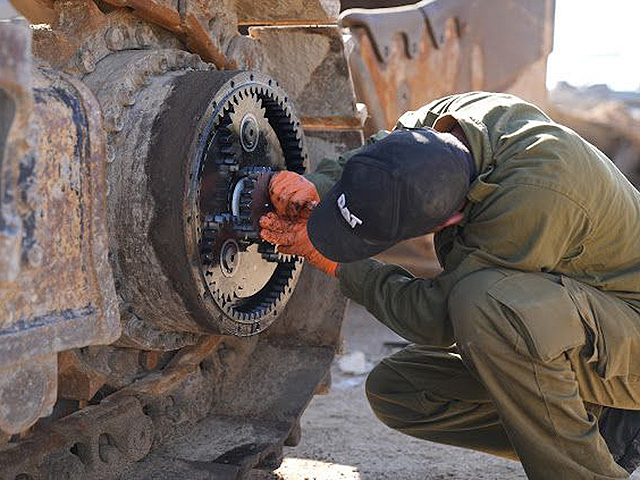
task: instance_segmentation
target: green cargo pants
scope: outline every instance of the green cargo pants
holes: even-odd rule
[[[570,279],[550,275],[491,269],[474,273],[458,282],[448,299],[449,315],[455,331],[456,346],[450,349],[413,345],[383,360],[368,376],[366,390],[371,407],[380,420],[392,428],[421,439],[473,449],[521,461],[529,478],[534,480],[627,478],[628,474],[614,462],[598,430],[596,414],[602,405],[626,409],[640,409],[640,313],[618,298]],[[623,335],[608,334],[614,324]],[[602,319],[608,315],[608,330],[602,328]]]

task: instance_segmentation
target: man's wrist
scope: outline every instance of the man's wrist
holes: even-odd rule
[[[338,270],[336,275],[339,280],[342,293],[347,297],[352,299],[358,303],[365,305],[365,293],[367,290],[369,281],[372,277],[372,273],[383,264],[373,259],[365,259],[359,261],[348,263],[343,263],[339,264]]]

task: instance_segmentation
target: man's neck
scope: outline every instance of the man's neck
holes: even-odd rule
[[[470,153],[471,153],[471,148],[467,138],[459,124],[456,123],[454,127],[449,132],[459,140],[466,146]]]

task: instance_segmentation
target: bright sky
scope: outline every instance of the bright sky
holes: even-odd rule
[[[552,89],[557,82],[563,80],[577,86],[606,83],[614,90],[637,90],[640,86],[640,0],[556,0],[556,14],[553,51],[548,60],[547,86]]]

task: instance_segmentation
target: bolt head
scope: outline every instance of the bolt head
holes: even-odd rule
[[[91,73],[95,68],[95,59],[92,52],[88,49],[80,52],[79,62],[79,66],[84,73]]]
[[[228,239],[222,246],[220,252],[220,267],[224,276],[230,277],[234,275],[239,264],[240,259],[239,256],[240,250],[236,241],[232,239]]]
[[[125,46],[125,37],[124,33],[119,26],[109,28],[105,34],[105,42],[108,48],[113,51],[123,50]]]
[[[118,462],[120,458],[120,453],[116,446],[107,444],[108,445],[101,445],[99,448],[99,454],[100,458],[103,462],[108,463],[114,464]]]

